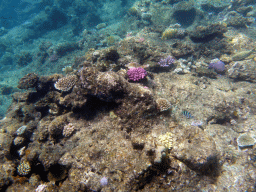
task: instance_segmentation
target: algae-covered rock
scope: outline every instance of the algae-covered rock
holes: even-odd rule
[[[23,89],[34,88],[37,84],[39,77],[38,78],[37,74],[33,73],[30,73],[24,76],[24,77],[20,79],[19,83],[18,88]]]
[[[177,159],[183,162],[190,168],[194,170],[203,174],[209,174],[209,172],[216,170],[218,165],[218,152],[217,152],[214,140],[204,132],[204,131],[197,127],[192,126],[181,129],[175,130],[175,133],[173,133],[173,148],[171,152]]]
[[[249,25],[254,21],[252,20],[251,19],[247,17],[243,17],[243,16],[235,12],[231,12],[227,18],[227,21],[226,21],[229,27],[230,26],[237,28],[247,28],[247,25]]]
[[[6,155],[10,152],[10,148],[12,143],[12,136],[8,135],[10,134],[4,133],[0,133],[0,157],[4,156],[2,155]]]
[[[174,8],[175,12],[174,10],[173,16],[177,21],[179,24],[187,26],[192,25],[197,15],[197,11],[195,7],[193,2],[191,1],[182,1],[178,3],[177,3],[175,7]]]
[[[49,125],[48,130],[50,135],[52,139],[55,139],[62,135],[62,132],[64,127],[67,123],[67,115],[63,115],[56,117]]]
[[[250,56],[254,51],[255,53],[255,49],[247,51],[243,51],[239,52],[232,56],[232,60],[235,61],[240,61],[245,59]]]
[[[237,140],[238,146],[241,148],[252,147],[254,145],[256,141],[252,136],[247,133],[240,135]]]
[[[256,65],[252,62],[254,61],[248,60],[243,60],[245,61],[240,61],[232,63],[231,62],[231,66],[227,72],[229,78],[234,79],[240,81],[244,81],[255,82],[256,80],[256,73],[255,75]]]
[[[212,25],[204,26],[198,26],[196,29],[189,33],[189,35],[192,41],[197,42],[208,42],[212,40],[217,37],[218,37],[222,38],[224,33],[227,32],[227,27],[225,25],[221,24],[210,24]]]
[[[197,73],[199,77],[204,76],[216,79],[218,74],[212,69],[209,69],[205,67],[199,67],[197,68],[196,69],[196,73]]]
[[[15,165],[14,163],[10,161],[8,161],[4,162],[4,163],[0,165],[0,191],[5,191],[4,188],[5,186],[9,185],[9,184],[11,181],[15,171]]]

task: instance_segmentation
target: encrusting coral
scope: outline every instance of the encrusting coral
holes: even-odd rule
[[[72,123],[68,123],[68,124],[64,126],[63,131],[63,133],[62,133],[64,137],[70,137],[73,133],[75,130],[75,128],[73,124]]]

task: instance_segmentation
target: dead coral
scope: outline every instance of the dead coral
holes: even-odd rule
[[[98,70],[96,68],[90,67],[83,67],[79,70],[78,75],[79,73],[79,82],[81,85],[81,87],[89,90],[93,88],[92,85],[95,84],[95,80],[98,73]]]
[[[232,11],[234,12],[230,12],[227,18],[227,19],[226,23],[227,21],[228,26],[231,26],[237,28],[245,28],[249,27],[246,25],[251,25],[249,24],[253,23],[254,19],[252,18],[244,17],[240,14],[236,13],[238,12]]]
[[[218,168],[220,166],[218,162],[218,152],[214,140],[198,127],[190,126],[192,127],[183,127],[181,132],[179,129],[175,129],[172,133],[173,138],[172,143],[173,141],[173,147],[171,153],[179,160],[185,163],[189,167],[197,172],[199,172],[205,175],[212,174],[217,174]]]
[[[87,92],[83,90],[78,90],[80,89],[75,88],[72,93],[69,94],[64,97],[59,97],[59,104],[65,107],[68,107],[72,109],[77,108],[81,108],[86,105],[87,99]]]
[[[56,139],[63,134],[62,133],[64,127],[67,123],[67,115],[62,115],[57,117],[49,124],[48,131],[51,137],[51,139],[55,140]]]
[[[127,86],[124,78],[113,72],[103,72],[99,73],[96,79],[96,81],[97,85],[94,86],[96,86],[98,85],[97,91],[95,93],[99,98],[106,101],[115,100],[115,98],[118,98],[123,95],[124,89]],[[118,93],[120,94],[117,94]]]
[[[24,77],[20,79],[18,86],[18,88],[23,89],[33,88],[37,85],[39,78],[35,73],[30,73],[24,76]]]
[[[195,45],[194,45],[190,43],[179,41],[178,41],[173,45],[172,50],[172,52],[173,56],[177,58],[186,57],[191,55],[195,52],[194,48],[195,50]]]
[[[227,33],[227,26],[224,24],[211,24],[213,25],[203,26],[199,26],[194,30],[189,33],[189,35],[192,41],[197,42],[195,43],[202,42],[208,42],[212,40],[217,37],[223,37],[223,35],[226,31]]]

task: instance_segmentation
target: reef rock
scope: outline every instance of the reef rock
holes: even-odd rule
[[[200,128],[191,126],[185,128],[181,131],[180,129],[175,130],[176,133],[173,133],[173,147],[172,151],[173,156],[184,163],[190,168],[194,170],[203,174],[208,174],[213,171],[217,168],[218,154],[216,148],[215,143],[212,138],[205,133]]]
[[[244,81],[255,82],[256,80],[255,70],[256,68],[254,63],[253,65],[253,61],[249,60],[243,60],[245,61],[240,61],[232,63],[230,69],[228,71],[228,77],[232,79]]]
[[[192,41],[197,43],[200,42],[208,42],[212,40],[217,37],[218,37],[222,38],[224,33],[227,32],[227,27],[225,25],[217,24],[211,24],[213,25],[203,26],[198,26],[196,29],[189,33],[189,35]]]
[[[0,149],[1,153],[0,151],[0,156],[5,155],[9,152],[12,142],[12,137],[6,133],[0,133]]]

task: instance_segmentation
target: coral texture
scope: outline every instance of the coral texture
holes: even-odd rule
[[[156,100],[157,108],[160,112],[164,111],[168,111],[166,110],[170,109],[171,105],[169,101],[167,99],[163,98],[159,98]]]
[[[23,160],[23,162],[22,160],[17,168],[17,171],[19,175],[24,176],[29,174],[31,170],[31,166],[29,162],[27,160]]]
[[[58,80],[54,85],[56,89],[62,91],[66,91],[64,92],[71,90],[75,84],[77,80],[78,80],[76,75],[69,75],[71,76],[67,76]]]
[[[165,59],[161,59],[158,63],[161,67],[169,67],[175,62],[175,58],[174,58],[170,56],[166,57]]]
[[[147,75],[147,74],[146,70],[140,67],[136,68],[132,68],[127,71],[128,76],[131,81],[138,81],[145,78]]]
[[[211,69],[212,67],[215,71],[220,73],[225,71],[226,68],[225,67],[224,61],[223,63],[222,61],[218,59],[215,59],[210,62],[212,63],[210,63],[208,68]]]

